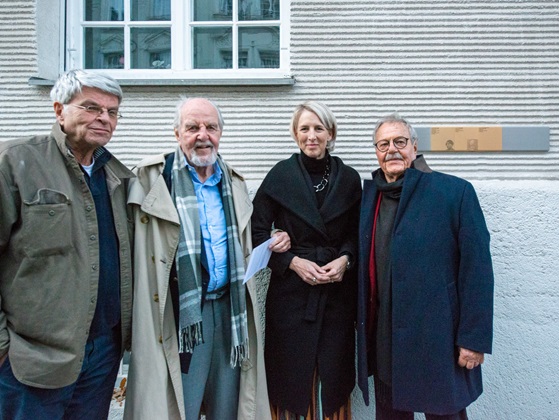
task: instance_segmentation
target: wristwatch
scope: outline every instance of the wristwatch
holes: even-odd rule
[[[349,271],[352,266],[352,264],[351,259],[349,254],[343,254],[347,257],[346,270],[347,271],[348,269]]]

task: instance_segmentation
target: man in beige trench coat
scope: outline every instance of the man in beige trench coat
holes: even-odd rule
[[[234,409],[239,419],[270,419],[270,415],[262,348],[262,334],[254,278],[243,285],[239,279],[252,248],[250,225],[252,206],[243,177],[223,161],[217,153],[223,127],[222,115],[216,105],[204,98],[182,99],[177,108],[174,131],[179,145],[173,153],[147,158],[136,167],[137,178],[130,185],[128,204],[133,208],[135,232],[134,267],[135,281],[131,359],[124,419],[183,419],[198,418],[201,403],[208,419],[231,418]],[[222,340],[217,332],[211,339],[205,310],[219,302],[230,304],[225,313],[232,313],[234,326],[229,325],[227,318]],[[226,238],[225,257],[216,244],[214,228],[210,209],[222,202],[222,213],[226,233],[222,228],[221,236]],[[217,374],[214,361],[209,362],[209,372],[200,372],[202,353],[215,352],[223,343],[226,362],[220,362]],[[234,404],[225,403],[222,381],[233,385],[226,385],[225,393],[236,392]],[[226,258],[225,276],[219,269],[219,260]],[[195,191],[206,185],[219,187],[210,191]],[[226,281],[225,287],[219,284],[220,277]],[[194,307],[194,315],[184,308]],[[212,375],[217,378],[217,385],[211,382]]]

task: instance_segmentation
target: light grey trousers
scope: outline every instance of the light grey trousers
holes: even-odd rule
[[[237,418],[237,414],[239,390],[240,367],[232,368],[230,364],[231,350],[230,297],[227,293],[219,299],[205,301],[202,313],[204,343],[195,347],[191,361],[188,374],[182,374],[183,390],[185,405],[186,420],[198,420],[203,402],[207,420],[233,420]]]

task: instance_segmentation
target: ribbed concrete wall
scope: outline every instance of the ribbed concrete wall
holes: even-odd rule
[[[557,285],[559,181],[559,3],[554,1],[443,1],[295,0],[291,2],[291,69],[296,82],[295,86],[179,87],[126,87],[122,111],[124,115],[109,148],[130,167],[145,155],[173,148],[172,122],[174,105],[180,94],[211,97],[221,105],[226,122],[220,152],[246,175],[252,192],[272,165],[297,150],[287,131],[293,106],[306,99],[319,99],[330,105],[340,122],[336,153],[366,177],[375,165],[370,136],[375,119],[396,109],[417,125],[545,125],[551,128],[550,151],[545,153],[427,154],[427,159],[434,168],[475,181],[492,235],[496,278],[495,354],[488,357],[485,373],[486,393],[471,408],[471,419],[556,419],[559,415],[559,370],[556,362],[559,358],[559,289]],[[1,0],[0,11],[0,141],[20,136],[48,132],[54,116],[46,87],[28,86],[27,80],[38,73],[35,0]],[[358,397],[353,404],[356,419],[371,418],[372,408],[366,409]]]
[[[171,126],[173,107],[179,94],[210,96],[222,106],[227,123],[221,152],[252,180],[260,180],[274,163],[296,149],[287,132],[293,106],[306,99],[319,99],[330,105],[339,120],[338,154],[365,175],[371,169],[373,157],[370,136],[375,119],[396,109],[417,125],[535,125],[542,124],[551,127],[551,147],[548,153],[431,154],[428,158],[436,168],[470,178],[521,179],[558,179],[559,152],[559,3],[552,1],[386,1],[352,0],[291,1],[291,64],[296,86],[268,87],[126,87],[122,110],[126,117],[120,122],[111,149],[130,166],[143,156],[173,146]],[[34,1],[3,0],[0,5],[0,98],[5,105],[0,117],[0,140],[45,130],[53,120],[47,87],[29,87],[26,80],[37,73]]]

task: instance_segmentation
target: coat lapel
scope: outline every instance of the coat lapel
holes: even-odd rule
[[[163,175],[161,174],[157,179],[141,204],[142,211],[155,217],[174,223],[178,225],[180,223],[178,214],[176,210],[175,205],[166,185]]]
[[[314,198],[310,193],[307,183],[298,162],[297,154],[293,154],[286,162],[287,170],[278,172],[279,176],[273,180],[270,186],[269,191],[270,196],[284,207],[288,208],[298,215],[301,219],[315,230],[319,232],[327,239],[326,229],[323,218],[318,209]]]
[[[361,204],[360,223],[360,241],[359,246],[362,252],[359,254],[362,256],[368,256],[370,252],[372,228],[373,228],[373,219],[377,197],[377,190],[373,180],[364,180],[363,193]]]
[[[359,200],[362,192],[356,189],[351,190],[346,182],[352,175],[348,170],[346,166],[342,164],[340,160],[335,157],[332,157],[332,172],[334,181],[330,186],[328,193],[324,202],[320,209],[320,213],[325,224],[345,213],[349,209]]]
[[[399,204],[397,213],[394,224],[394,231],[395,231],[412,197],[415,192],[416,186],[424,173],[420,171],[412,168],[406,169],[402,192]]]

